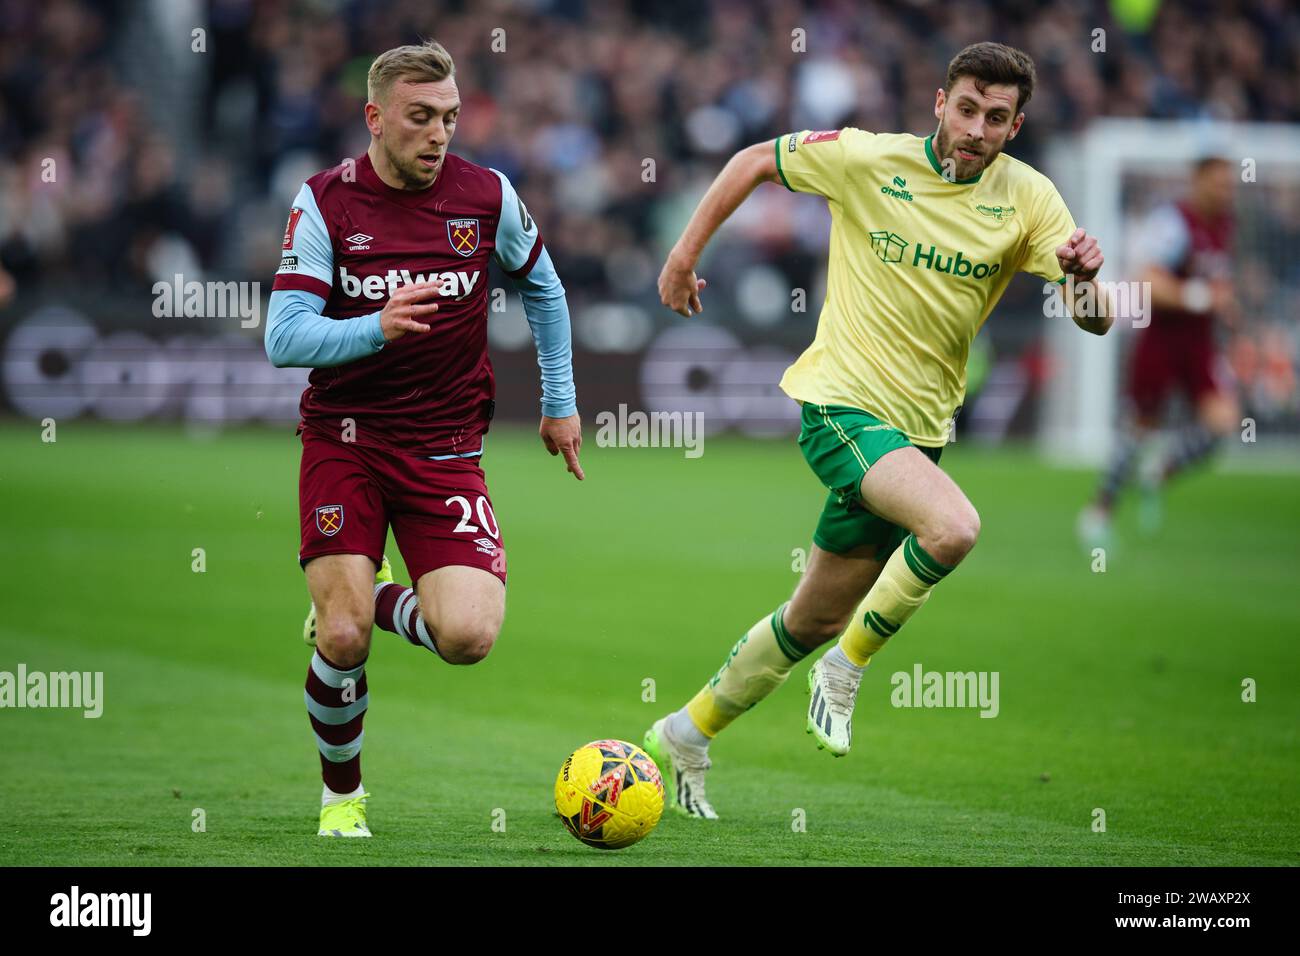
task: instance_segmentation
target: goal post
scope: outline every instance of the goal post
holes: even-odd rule
[[[1078,223],[1098,238],[1107,260],[1101,278],[1110,281],[1135,280],[1134,237],[1155,205],[1184,196],[1195,161],[1209,155],[1224,157],[1236,167],[1238,183],[1236,199],[1237,229],[1234,269],[1243,316],[1264,342],[1292,346],[1288,360],[1294,369],[1300,333],[1300,273],[1296,242],[1300,237],[1300,127],[1282,124],[1230,123],[1207,120],[1164,121],[1114,118],[1097,121],[1079,134],[1055,137],[1047,152],[1044,171],[1057,186]],[[1098,466],[1106,459],[1123,411],[1120,394],[1122,360],[1134,334],[1132,318],[1120,320],[1107,336],[1097,337],[1080,332],[1069,319],[1047,320],[1046,351],[1053,373],[1046,385],[1037,442],[1044,455],[1057,463]],[[1243,395],[1247,415],[1251,414],[1252,398],[1258,399],[1273,431],[1293,455],[1300,437],[1300,411],[1293,393],[1289,399],[1272,391]]]

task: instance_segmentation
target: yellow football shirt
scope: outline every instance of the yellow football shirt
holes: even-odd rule
[[[947,180],[929,140],[909,134],[874,134],[853,127],[839,130],[788,134],[774,140],[779,175],[788,189],[825,196],[832,215],[826,295],[813,344],[786,371],[780,383],[785,393],[802,402],[859,407],[897,428],[917,445],[938,446],[947,443],[952,419],[965,397],[967,355],[973,339],[1016,271],[1027,271],[1054,283],[1065,281],[1054,251],[1074,233],[1075,223],[1052,182],[1026,164],[1001,154],[975,178]]]

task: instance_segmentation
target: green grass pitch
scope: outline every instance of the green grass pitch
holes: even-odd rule
[[[552,814],[553,779],[567,752],[590,739],[611,736],[638,741],[648,724],[695,693],[745,628],[788,596],[796,582],[794,548],[806,548],[824,496],[791,442],[710,441],[698,461],[668,449],[598,449],[588,434],[581,485],[525,431],[494,430],[484,460],[511,562],[507,620],[497,647],[482,665],[454,669],[386,632],[375,631],[363,762],[374,840],[318,840],[319,765],[301,697],[308,652],[298,637],[308,598],[296,563],[298,446],[291,429],[233,431],[206,437],[164,427],[59,426],[57,443],[42,444],[38,425],[11,422],[1,427],[0,669],[104,671],[106,707],[97,721],[68,710],[3,710],[0,855],[9,865],[444,864],[921,864],[1294,865],[1300,862],[1296,797],[1300,790],[1300,501],[1294,476],[1203,473],[1170,491],[1165,530],[1145,539],[1127,522],[1102,574],[1072,540],[1073,518],[1094,476],[1047,468],[1026,452],[953,446],[943,463],[982,512],[979,546],[870,668],[858,703],[853,754],[839,761],[817,750],[804,731],[804,670],[717,740],[709,792],[723,819],[714,825],[669,815],[640,846],[609,854],[577,844]],[[1001,713],[893,708],[890,675],[920,662],[927,670],[998,671]],[[206,572],[191,571],[192,549],[205,549]],[[1256,681],[1258,701],[1242,702],[1243,679]],[[194,809],[204,810],[207,832],[192,832]],[[1092,830],[1095,808],[1105,810],[1105,833]]]

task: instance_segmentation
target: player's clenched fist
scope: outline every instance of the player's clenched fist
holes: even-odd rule
[[[1068,275],[1074,275],[1083,280],[1090,280],[1096,276],[1105,259],[1095,238],[1088,235],[1084,229],[1078,227],[1066,243],[1056,249],[1056,253],[1062,272]]]
[[[669,256],[658,279],[658,290],[663,304],[679,314],[688,317],[703,310],[699,294],[707,285],[706,281],[697,277],[692,265],[674,253]]]
[[[546,448],[552,456],[563,454],[567,469],[579,480],[584,480],[584,474],[578,456],[582,441],[580,416],[576,414],[563,418],[555,418],[544,416],[539,427],[539,433]]]
[[[390,296],[381,313],[380,320],[382,333],[386,341],[396,340],[408,332],[429,332],[430,326],[419,319],[431,315],[439,309],[437,303],[427,301],[437,296],[441,282],[424,282],[399,286]]]

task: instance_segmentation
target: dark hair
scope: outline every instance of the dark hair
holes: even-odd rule
[[[966,46],[949,63],[944,90],[947,95],[961,76],[971,76],[978,91],[983,94],[989,84],[1016,85],[1019,91],[1016,108],[1018,114],[1028,102],[1033,94],[1036,81],[1036,72],[1032,59],[1021,50],[997,42],[980,42]]]

